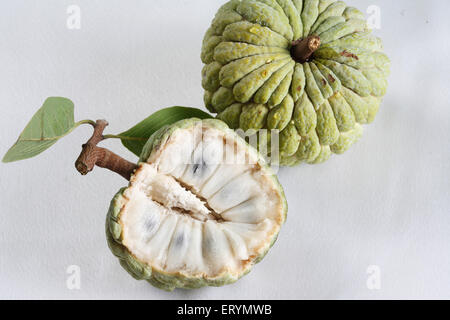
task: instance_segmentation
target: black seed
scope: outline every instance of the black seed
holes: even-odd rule
[[[200,166],[199,164],[195,164],[194,167],[193,173],[194,173],[195,175],[198,170]]]
[[[144,228],[149,232],[150,232],[154,229],[156,224],[154,220],[150,218],[146,220],[144,224]]]
[[[185,237],[184,233],[180,233],[175,237],[174,244],[176,247],[180,247],[183,244]]]
[[[193,173],[195,176],[200,169],[200,173],[204,172],[204,171],[206,167],[207,166],[205,161],[201,160],[203,161],[200,163],[195,164],[193,167]]]

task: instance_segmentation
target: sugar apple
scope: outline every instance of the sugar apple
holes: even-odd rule
[[[142,153],[138,167],[131,179],[128,187],[121,189],[113,199],[107,216],[106,230],[109,247],[120,260],[120,264],[136,279],[145,280],[156,287],[170,291],[176,288],[197,288],[205,286],[220,286],[234,282],[249,272],[252,267],[263,258],[275,241],[286,216],[287,205],[283,191],[276,177],[255,149],[251,147],[222,121],[211,119],[207,120],[189,119],[161,129],[150,138]]]
[[[207,108],[234,129],[239,128],[244,130],[265,128],[279,130],[281,164],[293,166],[303,162],[314,164],[327,160],[332,153],[342,154],[361,137],[363,129],[361,125],[371,123],[378,111],[381,99],[386,93],[390,64],[388,57],[384,54],[381,40],[372,35],[361,12],[341,1],[331,0],[231,0],[220,8],[204,38],[201,57],[205,65],[202,72],[202,84],[205,91],[204,99]]]

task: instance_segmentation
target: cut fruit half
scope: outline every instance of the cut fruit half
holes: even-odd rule
[[[283,191],[275,175],[258,153],[221,121],[189,119],[179,122],[158,132],[151,138],[144,149],[138,169],[132,177],[128,188],[121,190],[113,200],[108,217],[107,233],[111,249],[121,260],[122,265],[136,278],[147,280],[155,286],[168,290],[176,288],[196,288],[208,285],[218,286],[234,282],[250,271],[253,265],[261,260],[273,244],[285,219],[287,207]]]

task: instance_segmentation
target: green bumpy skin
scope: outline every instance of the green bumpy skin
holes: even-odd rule
[[[247,265],[245,269],[238,276],[230,274],[223,274],[216,278],[194,277],[188,277],[179,273],[168,273],[153,268],[133,255],[127,247],[122,243],[123,239],[123,229],[120,223],[121,213],[127,200],[124,194],[128,188],[122,188],[114,197],[110,204],[106,219],[106,230],[107,244],[111,251],[119,260],[121,266],[136,280],[145,280],[155,287],[167,291],[172,291],[177,288],[192,289],[196,289],[207,286],[219,287],[233,283],[249,273],[254,265],[261,261],[276,242],[278,235],[278,231],[273,235],[264,250],[259,256],[252,258],[252,262]],[[282,212],[280,226],[285,222],[287,215],[287,203],[283,189],[278,180],[277,176],[273,173],[257,150],[249,145],[223,122],[216,119],[201,120],[193,117],[192,119],[182,120],[172,125],[163,127],[151,136],[143,149],[138,165],[144,163],[158,151],[160,147],[166,143],[177,130],[191,127],[199,122],[203,122],[203,126],[214,128],[226,132],[236,139],[237,144],[247,149],[249,153],[256,156],[258,165],[267,169],[270,174],[268,178],[275,186],[280,195]],[[137,168],[135,175],[139,170]]]
[[[306,162],[312,164],[325,162],[332,153],[342,154],[362,136],[362,125],[372,123],[387,89],[387,80],[390,70],[390,61],[384,53],[381,40],[371,34],[366,25],[363,14],[355,8],[347,6],[343,1],[329,0],[231,0],[220,8],[204,38],[201,57],[205,65],[202,75],[205,92],[204,100],[207,108],[234,129],[280,129],[281,164],[291,166]],[[308,62],[301,64],[290,56],[291,42],[314,34],[321,38],[321,45]],[[286,106],[286,100],[293,101],[293,107]],[[298,133],[292,132],[294,124]],[[252,117],[256,113],[261,117]]]

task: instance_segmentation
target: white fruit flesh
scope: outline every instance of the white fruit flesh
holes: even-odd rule
[[[257,154],[249,149],[245,144],[237,140],[234,134],[210,127],[202,126],[201,122],[193,127],[178,130],[153,153],[147,163],[141,164],[124,195],[126,202],[122,209],[119,222],[122,227],[122,242],[136,258],[158,270],[167,273],[175,273],[193,277],[215,278],[228,274],[237,277],[246,271],[270,246],[284,219],[285,209],[284,198],[271,172],[265,166],[261,166]]]

